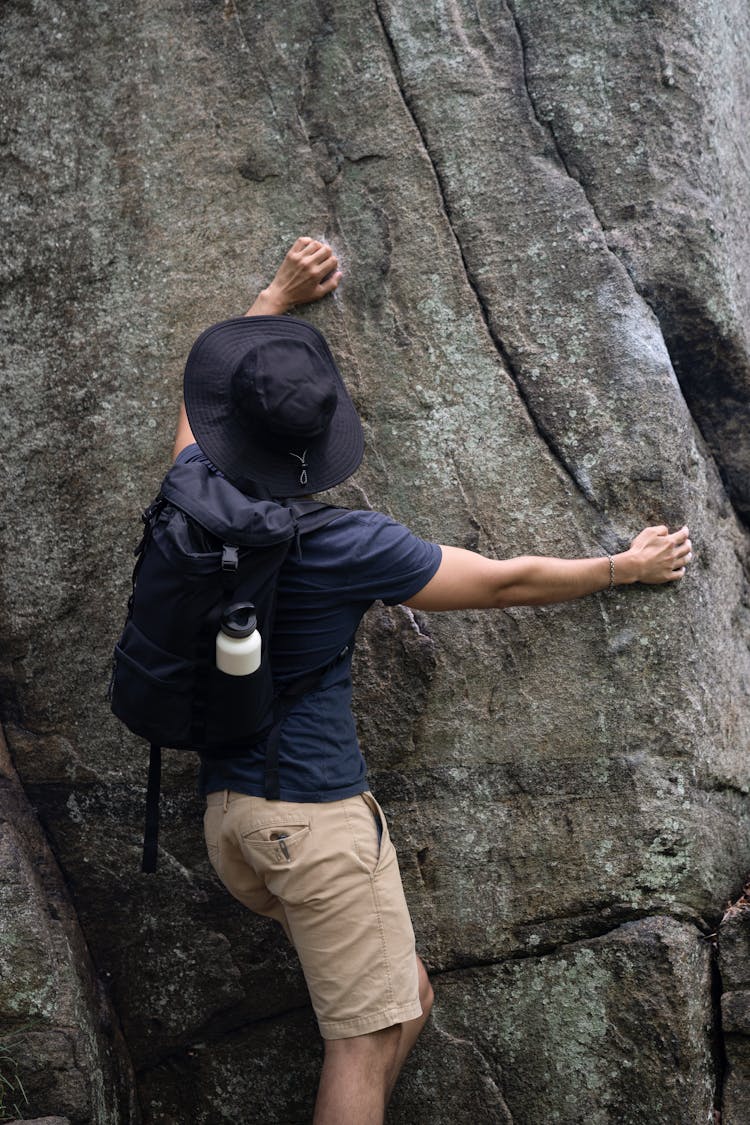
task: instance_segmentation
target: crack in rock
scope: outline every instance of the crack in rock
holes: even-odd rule
[[[550,956],[606,938],[615,933],[624,925],[634,922],[645,921],[655,918],[668,918],[681,924],[691,926],[697,931],[700,938],[710,942],[713,936],[703,918],[687,909],[683,912],[670,910],[666,907],[657,911],[623,911],[618,913],[613,924],[599,932],[571,940],[541,943],[532,948],[516,949],[502,957],[479,958],[441,967],[429,967],[429,974],[431,978],[490,968],[499,967],[520,961],[538,959]]]
[[[242,1020],[218,1030],[211,1031],[205,1026],[192,1029],[191,1040],[165,1052],[155,1059],[138,1067],[135,1071],[139,1077],[183,1059],[188,1059],[206,1044],[215,1045],[238,1038],[245,1031],[265,1024],[269,1025],[299,1013],[309,1013],[312,1017],[312,1010],[310,1003],[294,1006],[271,1015]],[[221,1019],[221,1011],[217,1016]],[[216,1016],[211,1021],[215,1022]]]
[[[610,228],[599,213],[596,204],[589,191],[585,177],[573,173],[571,164],[552,122],[541,116],[529,79],[528,64],[528,43],[513,0],[505,0],[505,5],[511,17],[518,41],[521,58],[521,74],[529,105],[536,122],[550,141],[560,164],[566,175],[578,185],[600,230],[607,250],[623,268],[635,293],[649,309],[657,325],[688,415],[697,432],[703,440],[707,457],[711,459],[722,482],[728,500],[739,519],[743,519],[742,513],[736,505],[721,462],[699,419],[691,408],[682,382],[677,376],[679,367],[674,354],[674,344],[671,348],[667,341],[669,334],[653,299],[639,282],[631,264],[606,237]]]
[[[379,0],[373,0],[373,8],[388,49],[394,78],[404,106],[420,139],[422,149],[431,167],[443,214],[459,255],[467,283],[476,301],[479,312],[490,340],[499,355],[506,370],[513,382],[535,432],[546,447],[556,468],[561,469],[578,494],[600,514],[602,510],[587,481],[580,479],[574,467],[568,462],[554,436],[535,415],[529,398],[521,384],[514,364],[503,341],[493,327],[487,305],[466,258],[462,244],[452,221],[450,208],[440,172],[431,154],[424,131],[409,97],[398,60],[396,45],[388,29],[382,13]]]
[[[272,114],[275,119],[279,118],[278,108],[274,99],[272,85],[263,67],[261,60],[261,52],[257,51],[253,52],[244,30],[241,17],[235,0],[225,0],[224,19],[234,21],[237,29],[240,45],[239,49],[247,54],[252,59],[260,74],[265,86]]]
[[[432,644],[434,643],[432,636],[427,630],[422,615],[417,616],[411,608],[405,605],[401,605],[397,608],[402,611],[402,613],[411,629],[421,638]]]
[[[551,122],[546,121],[540,116],[535,98],[529,83],[527,59],[528,45],[515,9],[514,0],[505,0],[506,7],[510,15],[516,34],[519,45],[521,62],[521,74],[529,105],[536,122],[552,143],[556,154],[565,174],[579,186],[598,225],[604,236],[607,229],[586,189],[586,185],[582,179],[572,173],[568,158],[561,145]],[[605,242],[610,253],[614,253],[605,236]]]
[[[502,552],[495,541],[491,530],[480,517],[471,500],[465,488],[455,455],[451,452],[449,457],[454,469],[457,485],[465,506],[466,513],[470,523],[484,535],[495,556],[501,556]]]

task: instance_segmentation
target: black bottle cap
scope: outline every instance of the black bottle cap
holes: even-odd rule
[[[236,638],[244,638],[256,631],[257,625],[254,603],[235,603],[224,610],[221,620],[221,630],[225,635]]]

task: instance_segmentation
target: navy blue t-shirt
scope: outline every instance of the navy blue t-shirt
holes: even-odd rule
[[[292,680],[329,663],[352,639],[366,610],[377,600],[393,605],[410,599],[434,576],[441,562],[441,548],[416,536],[402,525],[377,511],[345,511],[330,524],[302,536],[300,559],[292,549],[280,572],[271,654],[274,679],[279,683]],[[338,800],[366,790],[366,771],[351,710],[351,653],[328,672],[318,689],[302,697],[283,722],[279,746],[280,798],[285,801],[314,802]],[[263,797],[264,743],[249,751],[247,757],[216,761],[202,758],[199,785],[201,794],[226,789]],[[177,461],[201,460],[211,465],[195,444],[181,452]]]

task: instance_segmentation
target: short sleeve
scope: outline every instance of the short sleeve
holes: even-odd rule
[[[222,476],[209,460],[200,448],[195,442],[184,447],[177,456],[174,462],[175,464],[190,463],[199,463],[207,465],[211,470]]]
[[[379,600],[391,605],[407,601],[425,586],[438,570],[443,556],[439,544],[421,539],[404,526],[378,512],[362,513],[365,519],[347,585],[349,593],[358,599],[370,601]]]

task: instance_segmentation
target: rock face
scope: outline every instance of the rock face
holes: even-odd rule
[[[741,900],[726,912],[719,930],[719,965],[722,986],[721,1013],[723,1036],[726,1057],[722,1125],[741,1125],[747,1118],[750,1093],[750,902],[746,893]]]
[[[250,919],[215,881],[203,851],[194,762],[167,755],[159,874],[139,874],[146,750],[109,716],[105,698],[111,647],[122,621],[138,518],[167,464],[185,354],[203,326],[244,310],[297,233],[327,236],[341,254],[346,276],[335,297],[301,312],[325,331],[364,418],[369,452],[338,501],[387,511],[425,536],[494,554],[596,554],[621,548],[646,523],[690,524],[697,559],[679,587],[621,589],[558,607],[430,616],[374,608],[359,644],[357,714],[373,785],[391,820],[421,951],[436,980],[436,1016],[398,1090],[392,1121],[710,1123],[721,1093],[722,1053],[706,936],[750,869],[749,735],[748,462],[748,63],[750,15],[742,2],[633,3],[324,3],[8,0],[3,6],[4,147],[11,249],[4,257],[3,495],[0,700],[13,760],[64,875],[92,961],[89,996],[77,1010],[90,1068],[65,1039],[34,1111],[99,1123],[134,1119],[124,1050],[101,1039],[94,1014],[102,980],[126,1040],[145,1122],[307,1121],[320,1054],[298,966],[270,925]],[[50,961],[37,847],[11,839],[5,889],[29,940],[13,971],[41,980]],[[50,1100],[71,1057],[102,1080],[75,1104]],[[51,1023],[40,1058],[53,1058]]]
[[[37,1118],[33,1120],[25,1119],[22,1122],[19,1120],[8,1122],[8,1125],[70,1125],[69,1119],[56,1116],[54,1117],[47,1116],[42,1118]]]
[[[133,1122],[139,1120],[135,1088],[126,1049],[106,993],[98,982],[62,878],[0,739],[0,868],[2,872],[0,928],[0,1116],[5,1122],[13,1113],[26,1112],[27,1117],[48,1112],[64,1113],[68,1125],[96,1122]],[[62,1125],[62,1116],[40,1118],[51,1125]]]
[[[476,1074],[474,1120],[541,1122],[658,1122],[665,1125],[712,1121],[713,1087],[711,1076],[711,1002],[705,984],[709,970],[710,949],[693,927],[659,916],[623,924],[599,938],[564,945],[548,955],[508,960],[501,964],[451,972],[439,979],[440,1007],[421,1052],[432,1064],[425,1075],[416,1066],[397,1097],[403,1120],[430,1120],[418,1107],[428,1105],[438,1120],[471,1120],[464,1092],[439,1079],[440,1060],[455,1054]]]

